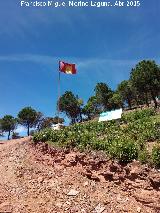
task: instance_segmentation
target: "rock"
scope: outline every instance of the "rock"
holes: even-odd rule
[[[82,175],[87,177],[88,179],[93,180],[99,182],[100,180],[98,176],[98,175],[91,173],[93,172],[88,171],[84,171],[83,173],[82,171]]]
[[[110,172],[117,172],[118,169],[119,171],[119,165],[116,163],[111,163],[109,166]]]
[[[126,176],[127,175],[129,179],[134,180],[140,177],[141,177],[142,169],[140,165],[139,161],[133,161],[130,165],[128,169],[128,172],[126,172]],[[127,167],[126,170],[127,171]]]
[[[130,168],[128,166],[124,168],[124,169],[126,176],[128,176],[130,172]]]
[[[130,171],[130,172],[129,178],[132,180],[134,180],[139,177],[139,170],[138,169],[134,169]]]
[[[124,182],[125,178],[125,174],[118,174],[118,180]]]
[[[42,177],[40,177],[37,179],[39,183],[42,183],[44,180],[44,178]]]
[[[79,193],[80,192],[73,189],[71,189],[67,195],[70,196],[77,196]]]
[[[86,182],[84,182],[83,186],[88,186],[89,184],[87,180]]]
[[[59,202],[55,204],[58,208],[61,208],[63,204]]]
[[[113,179],[113,173],[109,172],[111,171],[107,171],[99,174],[103,176],[104,176],[105,180],[107,180],[112,181]]]
[[[159,174],[155,174],[153,175],[149,175],[149,179],[152,187],[155,189],[159,189],[160,187],[160,175]]]
[[[67,167],[70,167],[78,165],[77,164],[77,155],[75,153],[71,153],[69,154],[68,154],[64,160],[62,162],[63,165]]]
[[[95,187],[96,186],[96,182],[95,181],[91,181],[91,183],[90,183],[92,187]]]
[[[91,175],[92,177],[92,172],[84,171],[83,170],[82,175],[85,176],[90,179]]]
[[[137,211],[139,213],[141,212],[141,208],[139,207],[138,206]]]
[[[100,182],[100,180],[98,176],[93,174],[90,178],[92,180],[97,181],[95,182]]]
[[[121,202],[122,200],[121,196],[119,195],[121,194],[118,194],[117,199],[118,202]]]
[[[9,202],[4,202],[0,204],[0,212],[5,212],[3,213],[8,212],[12,212],[13,207],[11,206]]]
[[[81,211],[82,213],[86,213],[86,210],[82,208]]]
[[[100,213],[104,212],[105,208],[104,206],[101,206],[101,204],[98,204],[97,207],[96,207],[94,212],[96,213]]]
[[[71,208],[71,213],[79,212],[79,210],[78,206],[75,206]]]

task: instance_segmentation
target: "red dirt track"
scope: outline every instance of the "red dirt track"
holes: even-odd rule
[[[132,213],[140,212],[145,213],[156,213],[160,212],[160,172],[145,166],[141,166],[135,162],[126,166],[121,166],[115,162],[104,159],[102,155],[99,158],[95,153],[89,154],[84,154],[74,151],[66,151],[53,149],[49,149],[42,145],[38,145],[34,146],[29,138],[22,138],[24,139],[13,140],[5,142],[0,141],[0,213],[65,213],[113,213],[119,213],[123,212]]]

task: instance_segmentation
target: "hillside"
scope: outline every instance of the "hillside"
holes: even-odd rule
[[[159,170],[151,169],[147,166],[142,166],[136,161],[127,165],[121,165],[105,158],[102,152],[83,153],[61,149],[48,148],[48,146],[44,144],[33,145],[29,138],[0,142],[0,169],[1,173],[0,184],[0,212],[27,213],[61,213],[65,212],[70,213],[80,212],[87,213],[93,212],[98,213],[125,212],[136,213],[134,212],[153,213],[160,212],[160,178]]]

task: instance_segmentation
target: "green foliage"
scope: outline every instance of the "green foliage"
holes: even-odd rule
[[[41,116],[39,112],[35,112],[37,111],[30,107],[26,107],[22,109],[18,114],[18,120],[20,124],[26,127],[27,127],[27,132],[29,137],[29,129],[36,126],[38,121],[39,121],[40,117]]]
[[[100,113],[100,105],[99,105],[97,100],[95,96],[91,96],[88,101],[86,105],[83,107],[82,112],[86,117],[87,115],[87,119],[90,120],[95,116]]]
[[[128,127],[126,131],[130,136],[131,137],[136,140],[149,141],[154,141],[159,139],[160,137],[159,127],[159,123],[158,122],[154,122],[150,119],[144,118],[145,119],[141,119],[128,124]]]
[[[112,96],[113,97],[110,97],[108,101],[109,109],[117,109],[122,108],[123,104],[123,101],[121,96],[120,93],[116,92],[114,92]]]
[[[116,140],[111,144],[111,146],[109,148],[109,152],[110,156],[117,159],[121,162],[126,162],[124,163],[130,162],[134,159],[137,159],[138,155],[138,149],[134,141],[128,138],[120,138]]]
[[[141,150],[139,150],[138,155],[138,160],[143,164],[145,164],[149,162],[150,158],[148,151],[147,152],[146,148],[145,148]]]
[[[71,123],[75,123],[79,118],[81,114],[80,101],[81,100],[74,96],[74,95],[71,91],[66,91],[65,94],[60,97],[59,101],[60,102],[56,104],[59,105],[59,110],[64,113],[71,119]]]
[[[124,114],[122,114],[122,120],[125,122],[131,122],[135,121],[139,119],[148,118],[151,116],[155,115],[156,113],[154,109],[150,108],[150,109],[137,110],[133,112],[129,112]]]
[[[130,81],[125,80],[123,81],[118,85],[117,90],[121,96],[123,101],[126,102],[127,102],[128,105],[131,110],[132,104],[132,100],[134,99],[134,95],[132,86]]]
[[[136,65],[135,69],[132,69],[132,71],[130,77],[132,84],[139,94],[144,94],[144,98],[146,99],[146,103],[148,103],[148,93],[154,101],[155,105],[157,108],[156,95],[157,97],[160,91],[160,69],[157,64],[153,61],[147,60],[143,60]]]
[[[45,142],[50,141],[50,143],[56,144],[56,146],[72,148],[76,147],[82,151],[87,149],[98,150],[104,150],[110,157],[115,158],[122,162],[128,162],[133,160],[139,158],[141,162],[145,163],[145,157],[148,153],[145,153],[145,144],[147,141],[160,140],[160,124],[158,121],[156,122],[148,116],[153,114],[153,112],[146,110],[140,112],[147,117],[141,118],[141,115],[135,115],[135,111],[130,115],[129,120],[128,124],[122,124],[122,122],[114,121],[103,122],[91,121],[79,124],[79,123],[66,127],[59,131],[54,130],[50,129],[46,129],[35,134],[33,139],[36,143],[40,141]],[[130,117],[132,117],[135,119],[131,119]],[[138,120],[134,120],[138,117]]]
[[[10,139],[10,135],[12,131],[16,128],[17,121],[18,120],[13,117],[14,116],[9,115],[5,115],[0,121],[0,127],[2,132],[8,132],[8,140]]]
[[[113,94],[112,90],[111,90],[107,84],[103,83],[97,83],[96,87],[95,88],[95,95],[98,103],[101,104],[102,108],[102,112],[103,110],[107,110],[109,107],[109,98],[111,98]]]
[[[157,144],[153,147],[152,152],[152,158],[154,165],[158,168],[160,168],[160,144]]]

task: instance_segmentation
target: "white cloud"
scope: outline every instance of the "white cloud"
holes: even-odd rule
[[[26,128],[22,126],[18,126],[16,130],[16,132],[21,133],[22,133],[26,132]]]
[[[125,65],[132,64],[137,61],[135,60],[112,59],[102,58],[87,58],[87,59],[68,57],[63,57],[63,59],[69,62],[73,62],[72,61],[78,64],[78,66],[83,68],[87,67],[91,65],[97,65],[101,64],[102,65],[107,63],[110,64]],[[0,56],[0,61],[15,62],[13,61],[22,62],[31,62],[38,63],[49,64],[55,62],[57,62],[59,59],[59,57],[55,57],[44,55],[25,54],[20,54],[22,55],[8,55]]]
[[[119,72],[119,68],[120,70],[124,70],[129,68],[133,68],[139,61],[144,60],[144,58],[130,59],[118,59],[98,58],[83,58],[65,57],[65,56],[60,58],[70,63],[76,63],[77,66],[81,73],[85,73],[89,71],[93,72],[93,70],[99,72],[100,74],[101,70],[103,75],[105,70],[110,72],[111,70],[115,72]],[[12,54],[14,55],[0,55],[0,63],[1,61],[12,62],[26,62],[35,63],[48,66],[54,68],[56,65],[56,68],[60,57],[58,55],[57,57],[46,55],[26,54],[16,55]],[[157,56],[156,58],[153,59],[157,62],[159,62],[160,60]],[[129,73],[132,70],[128,70]]]
[[[28,54],[23,54],[19,55],[8,55],[0,56],[0,61],[15,62],[13,61],[22,62],[29,62],[42,63],[46,63],[44,64],[50,63],[54,61],[59,60],[55,57],[47,56],[40,55]]]

